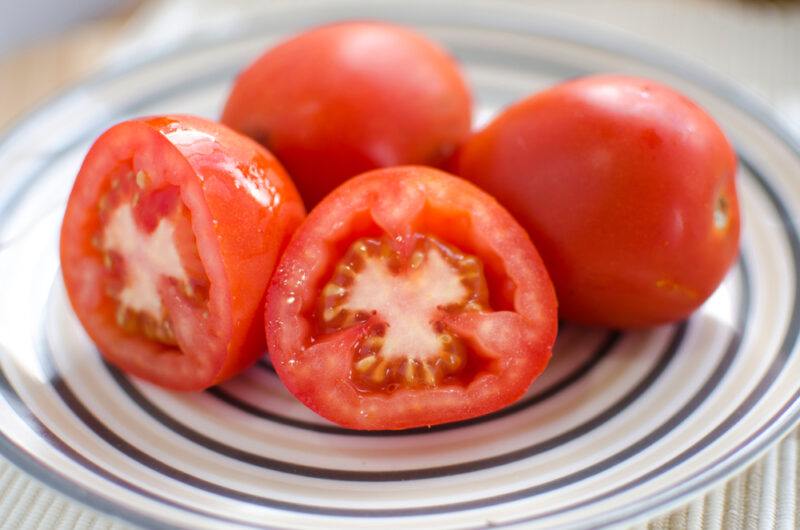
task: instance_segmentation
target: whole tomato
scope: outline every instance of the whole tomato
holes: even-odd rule
[[[621,327],[637,327],[669,322],[686,317],[712,294],[737,256],[740,222],[735,183],[736,159],[733,149],[715,121],[691,100],[670,88],[647,79],[619,76],[594,76],[567,82],[528,98],[508,108],[471,139],[460,154],[458,164],[461,175],[491,193],[514,214],[533,239],[556,286],[561,317],[582,323]]]
[[[239,75],[232,88],[222,116],[223,123],[254,138],[269,148],[283,163],[294,180],[309,209],[344,180],[369,169],[404,164],[442,165],[468,136],[471,122],[470,94],[456,63],[444,50],[426,38],[405,28],[377,22],[354,22],[326,26],[310,30],[270,49]]]

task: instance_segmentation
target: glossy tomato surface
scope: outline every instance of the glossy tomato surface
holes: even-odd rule
[[[267,331],[269,352],[277,372],[290,391],[311,409],[340,425],[360,429],[400,429],[455,421],[492,412],[518,399],[547,365],[557,330],[557,309],[553,287],[537,253],[523,229],[494,199],[461,179],[431,168],[409,166],[370,171],[345,183],[323,200],[300,226],[282,258],[267,294]]]
[[[459,156],[460,174],[495,196],[527,230],[542,256],[555,285],[562,317],[582,323],[621,327],[649,326],[685,318],[715,291],[738,254],[740,222],[735,184],[736,158],[730,143],[713,119],[695,103],[670,88],[646,79],[617,76],[596,76],[571,81],[532,96],[508,108],[469,141]]]
[[[469,133],[471,116],[469,91],[455,61],[440,47],[426,38],[405,28],[378,22],[354,22],[325,26],[307,31],[269,50],[239,75],[233,86],[222,115],[222,122],[262,142],[280,159],[292,176],[309,208],[346,179],[369,169],[404,164],[441,165]]]
[[[138,119],[117,124],[100,136],[85,158],[69,198],[61,232],[61,262],[66,289],[77,316],[104,356],[121,369],[168,388],[183,390],[200,390],[235,375],[264,352],[263,295],[280,253],[305,213],[295,188],[277,160],[260,145],[223,126],[198,118],[186,116],[163,116]]]

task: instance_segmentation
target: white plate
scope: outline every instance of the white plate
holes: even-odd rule
[[[325,3],[277,7],[243,27],[202,35],[176,51],[102,74],[57,98],[22,121],[0,144],[0,453],[50,485],[94,507],[142,526],[193,528],[245,527],[462,528],[526,525],[582,527],[627,522],[670,507],[740,469],[798,421],[800,364],[796,351],[800,316],[797,279],[800,250],[796,221],[800,207],[800,150],[770,116],[733,88],[700,71],[616,40],[532,18],[524,7],[447,3],[354,5]],[[58,230],[65,200],[84,153],[94,138],[112,123],[137,115],[179,111],[217,117],[233,74],[267,46],[307,25],[356,16],[389,19],[409,24],[446,45],[462,62],[476,93],[480,122],[511,101],[563,79],[596,71],[639,74],[667,82],[696,99],[719,120],[736,145],[740,158],[739,185],[744,218],[743,257],[711,300],[687,322],[632,334],[565,326],[552,365],[521,402],[497,414],[458,424],[403,433],[361,433],[342,430],[313,415],[287,393],[265,363],[231,382],[202,394],[173,394],[126,377],[103,362],[69,308],[58,269]]]

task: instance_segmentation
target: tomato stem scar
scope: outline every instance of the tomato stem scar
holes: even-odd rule
[[[715,228],[720,231],[726,229],[730,221],[730,208],[728,200],[724,195],[720,194],[717,198],[713,214],[714,224]]]

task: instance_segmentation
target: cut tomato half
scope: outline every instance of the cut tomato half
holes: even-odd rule
[[[431,168],[408,166],[371,171],[343,184],[322,201],[301,225],[284,253],[269,289],[267,299],[267,335],[270,356],[280,378],[295,396],[322,416],[341,425],[359,429],[399,429],[451,422],[489,413],[517,400],[547,365],[558,328],[555,292],[538,254],[524,230],[494,199],[461,179]]]
[[[263,294],[281,251],[304,216],[303,205],[292,183],[276,159],[256,143],[227,128],[200,118],[185,116],[163,116],[122,122],[102,134],[87,154],[70,195],[61,231],[61,263],[67,292],[77,316],[104,356],[121,369],[165,387],[181,390],[199,390],[229,378],[251,364],[264,351]]]

